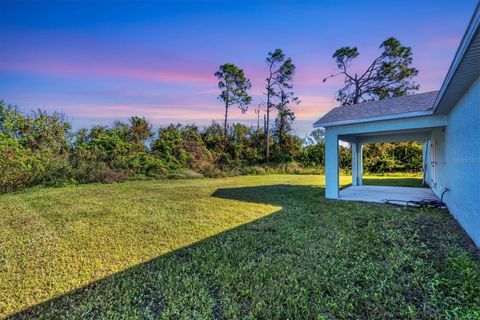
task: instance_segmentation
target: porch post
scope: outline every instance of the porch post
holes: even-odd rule
[[[363,186],[363,146],[362,144],[358,144],[357,149],[357,185],[361,186],[362,184]]]
[[[358,184],[358,144],[356,143],[351,143],[351,147],[352,165],[351,163],[352,169],[352,186],[357,186]]]
[[[351,145],[352,161],[352,185],[355,186],[359,186],[363,184],[362,181],[362,165],[363,167],[362,158],[362,145],[357,143],[352,143]]]
[[[325,159],[326,189],[325,194],[326,198],[331,199],[337,199],[339,191],[339,175],[338,142],[338,135],[334,132],[329,132],[327,128],[325,140]]]

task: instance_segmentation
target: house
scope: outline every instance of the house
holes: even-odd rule
[[[408,96],[358,104],[350,106],[334,108],[315,123],[313,127],[324,127],[326,136],[326,199],[342,199],[343,190],[339,193],[339,171],[338,148],[339,140],[349,142],[352,150],[352,188],[362,185],[362,145],[370,143],[409,141],[424,142],[424,161],[425,181],[436,196],[442,199],[452,214],[477,245],[480,246],[480,33],[480,3],[474,13],[447,74],[439,91],[423,93]]]

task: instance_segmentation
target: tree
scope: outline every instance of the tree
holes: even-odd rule
[[[248,106],[251,102],[252,98],[248,95],[247,91],[252,87],[249,79],[244,76],[244,71],[233,64],[228,63],[220,66],[218,71],[214,74],[219,80],[218,87],[221,91],[218,99],[224,102],[225,106],[224,133],[225,137],[227,136],[227,129],[228,109],[232,106],[237,105],[244,114],[247,110]]]
[[[275,128],[276,130],[275,135],[277,136],[280,149],[282,149],[283,143],[284,138],[292,131],[292,123],[295,119],[295,115],[293,111],[289,107],[290,102],[293,102],[297,104],[300,103],[298,97],[294,96],[294,93],[289,91],[281,90],[280,93],[280,101],[276,107],[278,111],[276,120],[275,121]]]
[[[229,140],[228,149],[227,149],[230,154],[232,160],[234,160],[238,163],[244,163],[251,164],[256,161],[258,156],[257,151],[254,144],[254,140],[252,136],[254,132],[254,130],[243,124],[237,123],[232,125],[229,131]]]
[[[7,127],[10,127],[14,136],[18,138],[19,142],[25,147],[33,151],[47,151],[57,154],[65,153],[69,146],[68,138],[71,133],[71,124],[67,121],[66,117],[63,113],[55,112],[50,114],[45,111],[40,109],[32,111],[27,115],[21,115],[15,107],[9,111],[8,106],[6,111],[10,112],[13,117]]]
[[[344,106],[363,102],[407,95],[419,89],[419,85],[412,81],[413,77],[418,74],[418,70],[411,66],[413,58],[411,48],[403,46],[397,39],[391,37],[384,41],[380,46],[383,51],[367,68],[363,73],[359,74],[349,70],[352,61],[360,55],[356,47],[343,47],[337,50],[334,55],[339,72],[322,80],[324,82],[333,77],[344,76],[344,87],[339,90],[336,95],[337,100]]]
[[[145,144],[154,134],[152,131],[152,125],[143,117],[134,116],[129,119],[130,125],[128,129],[127,139],[132,143],[137,144]]]
[[[224,139],[224,132],[222,126],[218,123],[214,121],[212,121],[211,125],[205,128],[203,132],[202,137],[208,149],[215,152],[220,152],[224,150],[224,144],[222,147],[222,143]]]
[[[144,149],[146,143],[154,134],[152,131],[152,125],[143,117],[133,116],[129,118],[129,123],[125,123],[121,121],[115,121],[113,127],[121,133],[123,139],[128,142],[141,147],[140,149]]]
[[[287,58],[281,49],[276,49],[272,52],[269,52],[267,56],[266,61],[268,68],[268,75],[266,79],[266,93],[267,97],[266,108],[265,133],[266,145],[266,151],[265,153],[267,162],[270,155],[270,133],[269,131],[270,115],[271,110],[275,107],[274,98],[279,96],[279,90],[287,90],[292,88],[292,82],[295,71],[295,66],[293,63],[291,58]]]
[[[307,145],[315,145],[320,143],[324,143],[325,139],[325,129],[323,128],[317,128],[313,130],[312,130],[309,135],[306,136],[304,143]]]

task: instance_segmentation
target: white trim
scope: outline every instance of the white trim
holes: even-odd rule
[[[375,117],[369,117],[357,119],[338,121],[323,123],[320,124],[314,123],[313,128],[325,127],[354,124],[361,123],[381,121],[386,120],[406,118],[421,116],[427,116],[432,115],[432,111],[430,110],[428,111],[420,111],[405,113],[390,115],[381,116]]]
[[[432,114],[427,116],[413,117],[395,119],[365,123],[357,123],[346,125],[342,125],[327,127],[325,129],[326,133],[333,132],[341,136],[373,133],[377,134],[384,133],[390,133],[398,131],[403,131],[403,132],[421,129],[430,129],[436,127],[443,127],[447,125],[447,117],[444,115],[434,115]]]
[[[356,140],[357,143],[365,144],[376,143],[387,143],[407,141],[426,141],[430,139],[431,135],[431,130],[425,131],[425,129],[420,129],[416,132],[409,132],[405,133],[399,132],[374,135],[360,135],[362,134],[355,135],[357,139]]]

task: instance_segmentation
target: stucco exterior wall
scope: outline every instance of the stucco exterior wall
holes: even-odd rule
[[[437,146],[436,153],[437,162],[436,177],[436,185],[431,183],[432,171],[429,172],[427,181],[438,196],[448,187],[450,191],[444,194],[444,201],[453,215],[478,246],[480,246],[480,78],[478,78],[447,116],[447,125],[445,129],[436,129],[432,131],[432,142],[436,141]],[[432,155],[432,148],[427,149],[430,160]],[[427,169],[431,170],[431,164],[429,160]]]
[[[394,119],[369,123],[357,123],[328,127],[326,131],[326,197],[330,199],[338,199],[338,138],[349,138],[351,143],[362,143],[366,133],[369,139],[377,138],[386,142],[392,135],[405,141],[412,140],[411,132],[423,132],[427,129],[432,132],[423,138],[427,139],[430,135],[430,141],[424,150],[427,159],[426,163],[426,182],[440,198],[446,188],[449,188],[443,199],[452,214],[477,245],[480,247],[480,77],[473,84],[447,115],[436,114],[428,116]],[[436,171],[433,175],[431,163],[433,151],[436,156]],[[374,133],[378,136],[370,137],[367,133]],[[435,152],[432,148],[431,143],[435,144]]]

